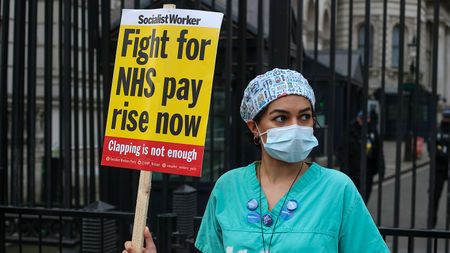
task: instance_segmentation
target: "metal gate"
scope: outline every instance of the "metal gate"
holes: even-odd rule
[[[239,106],[243,89],[254,76],[274,67],[291,68],[303,73],[315,90],[317,98],[317,117],[321,125],[316,134],[321,145],[312,156],[314,160],[332,168],[348,163],[350,152],[345,142],[350,134],[349,123],[360,110],[365,118],[369,113],[368,102],[378,108],[380,138],[385,141],[381,152],[390,157],[388,169],[375,178],[374,193],[368,205],[394,253],[406,247],[413,253],[415,237],[448,238],[450,187],[446,190],[444,224],[439,232],[428,231],[434,226],[433,215],[436,208],[435,187],[430,187],[425,197],[420,195],[423,175],[428,177],[427,185],[436,185],[436,140],[438,115],[447,104],[443,99],[450,99],[450,91],[446,85],[450,80],[450,24],[445,18],[450,15],[450,4],[446,1],[401,0],[397,2],[382,0],[292,0],[288,1],[262,0],[180,0],[176,1],[128,0],[85,1],[81,0],[15,0],[2,0],[1,6],[0,93],[0,213],[7,226],[0,227],[1,252],[12,245],[45,242],[17,240],[7,237],[9,229],[21,231],[20,220],[29,214],[23,208],[34,210],[35,214],[26,218],[38,221],[33,229],[38,229],[43,216],[51,213],[59,220],[66,216],[85,218],[81,209],[99,200],[112,204],[117,213],[119,241],[129,237],[129,219],[121,219],[134,209],[138,177],[137,171],[100,167],[100,162],[121,8],[161,8],[164,3],[173,3],[182,8],[217,11],[225,14],[221,32],[214,81],[213,95],[205,151],[203,176],[197,179],[155,174],[151,201],[162,205],[151,205],[151,224],[157,224],[157,214],[172,212],[172,191],[186,183],[197,190],[198,205],[197,214],[201,215],[215,180],[226,171],[256,159],[258,154],[245,127],[240,121]],[[361,194],[366,198],[366,152],[361,148],[360,181]],[[422,143],[416,140],[424,140],[428,154],[419,159],[417,151]],[[365,144],[368,128],[367,121],[363,120],[361,142]],[[428,251],[440,249],[435,240],[426,242]],[[415,209],[427,205],[425,217]],[[408,222],[402,222],[402,213],[408,209]],[[64,208],[64,213],[52,213],[55,208]],[[59,247],[66,244],[60,236]],[[398,240],[405,235],[410,241]],[[444,248],[448,253],[448,244],[446,239]],[[102,219],[110,217],[105,211]]]

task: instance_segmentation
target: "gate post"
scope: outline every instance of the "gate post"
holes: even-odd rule
[[[290,44],[290,38],[289,34],[290,28],[290,12],[291,0],[280,1],[272,0],[270,2],[270,17],[269,32],[269,45],[270,49],[269,54],[269,60],[270,68],[278,67],[283,68],[289,68]]]
[[[0,211],[0,253],[4,253],[6,252],[5,247],[5,213],[2,211]]]

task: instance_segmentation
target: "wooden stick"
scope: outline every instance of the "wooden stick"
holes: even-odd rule
[[[143,236],[146,223],[151,187],[152,172],[142,170],[140,173],[140,177],[139,182],[137,198],[134,222],[132,237],[132,243],[137,252],[142,252],[144,240]]]
[[[174,4],[164,4],[163,7],[165,9],[175,9],[176,7],[176,5]]]
[[[142,252],[144,240],[143,235],[146,223],[151,186],[152,172],[143,170],[140,172],[140,176],[138,190],[138,194],[136,204],[135,216],[132,237],[132,243],[134,247],[138,253]],[[173,4],[164,4],[162,8],[171,9],[175,9],[177,5]]]

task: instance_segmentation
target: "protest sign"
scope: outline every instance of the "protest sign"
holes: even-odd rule
[[[121,24],[119,32],[115,63],[102,157],[102,165],[200,177],[203,157],[218,40],[223,14],[211,12],[177,9],[155,9],[153,10],[123,10]]]

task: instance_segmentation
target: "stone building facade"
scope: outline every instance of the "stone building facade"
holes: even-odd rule
[[[386,37],[383,41],[383,0],[372,0],[370,11],[371,36],[370,51],[370,63],[369,93],[373,93],[377,88],[381,87],[383,45],[385,41],[386,90],[397,90],[399,68],[398,67],[400,26],[400,0],[387,1]],[[433,7],[433,1],[429,0],[422,1],[420,13],[420,64],[415,63],[416,50],[419,40],[417,34],[417,15],[418,1],[412,0],[406,0],[405,12],[404,57],[404,82],[413,81],[414,71],[419,71],[419,84],[431,91],[432,52]],[[349,0],[337,0],[336,27],[336,49],[348,50],[349,31],[352,33],[352,49],[362,51],[364,44],[365,0],[353,0],[353,21],[351,29],[349,29]],[[440,97],[450,101],[450,88],[447,84],[450,80],[450,3],[446,1],[441,1],[439,29],[438,78],[438,84],[437,91]],[[318,27],[319,32],[318,45],[318,50],[325,50],[329,49],[331,6],[331,0],[318,1],[319,6]],[[307,0],[303,2],[304,34],[303,41],[306,50],[314,50],[314,42],[315,6],[317,0]]]

